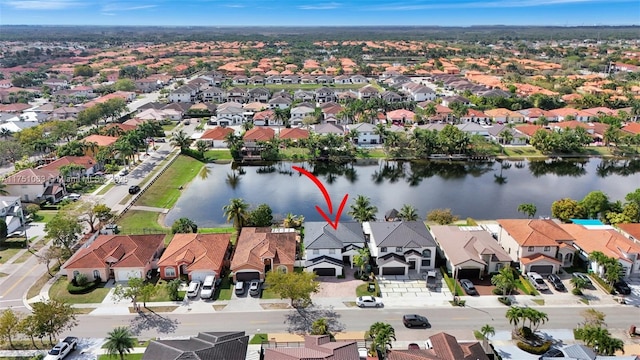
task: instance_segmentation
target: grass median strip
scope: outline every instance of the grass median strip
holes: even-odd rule
[[[204,165],[203,163],[190,157],[180,155],[167,169],[147,190],[139,199],[136,204],[140,206],[147,206],[163,208],[171,208],[181,195],[181,189],[189,183],[201,170]]]
[[[157,212],[136,210],[129,210],[117,221],[121,232],[125,234],[140,234],[156,232],[159,233],[165,233],[169,230],[161,226],[158,222],[159,213]]]

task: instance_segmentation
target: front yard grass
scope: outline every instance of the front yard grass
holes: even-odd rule
[[[27,293],[27,299],[30,299],[40,294],[40,291],[51,278],[47,272],[45,272],[29,289]],[[58,264],[52,265],[51,272],[53,274],[60,270]]]
[[[146,303],[159,302],[164,302],[173,301],[169,296],[168,292],[166,290],[166,280],[159,280],[156,284],[157,291]],[[186,291],[178,291],[178,295],[179,299],[183,299],[186,294]],[[142,306],[143,302],[140,298],[137,302]]]
[[[38,222],[47,223],[59,212],[56,210],[39,210],[34,217],[33,222]]]
[[[200,171],[205,164],[188,156],[180,155],[169,167],[145,192],[139,199],[136,205],[163,208],[171,208],[181,195],[181,189],[189,183]]]
[[[356,295],[357,297],[364,296],[369,296],[373,295],[376,296],[380,296],[381,292],[377,281],[374,280],[375,286],[375,293],[372,293],[368,291],[368,287],[369,281],[364,282],[356,287]]]
[[[264,333],[260,333],[256,334],[250,339],[249,344],[261,344],[268,341],[268,334]]]
[[[114,182],[110,182],[110,183],[103,187],[97,194],[98,195],[103,195],[105,194],[115,186],[115,184]]]
[[[218,149],[214,150],[209,150],[204,153],[204,157],[208,162],[212,161],[221,160],[233,160],[233,159],[229,150],[227,149],[222,149],[216,150]]]
[[[383,149],[377,148],[373,148],[375,149],[363,149],[360,153],[358,157],[361,158],[370,158],[383,159],[387,157],[387,155]]]
[[[57,279],[52,286],[49,292],[50,298],[65,302],[71,304],[101,303],[103,301],[110,289],[104,287],[104,282],[87,294],[70,294],[67,289],[68,280],[64,276]]]
[[[24,245],[18,248],[10,247],[3,246],[0,251],[0,264],[4,264],[5,263],[14,256],[22,249],[24,249]]]
[[[144,355],[143,353],[138,353],[140,354],[128,354],[124,355],[123,359],[126,360],[142,360],[142,359]],[[115,358],[114,357],[104,354],[98,356],[97,360],[112,360]]]
[[[170,229],[162,227],[158,222],[159,213],[150,211],[130,210],[119,219],[117,223],[119,226],[121,234],[138,234],[155,232],[160,233],[165,233]]]
[[[214,299],[217,300],[230,300],[232,296],[233,290],[233,288],[231,278],[229,275],[223,277],[221,282],[217,289],[216,288],[216,293],[214,295]]]

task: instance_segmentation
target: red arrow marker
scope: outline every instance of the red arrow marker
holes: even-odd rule
[[[293,166],[292,168],[310,178],[316,185],[322,193],[328,206],[329,214],[333,216],[333,208],[331,199],[326,189],[319,179],[315,176],[306,170],[297,166]],[[339,222],[340,217],[345,205],[348,198],[348,194],[345,194],[336,213],[335,222],[331,220],[327,214],[316,204],[316,209],[323,218],[335,229],[337,229]]]

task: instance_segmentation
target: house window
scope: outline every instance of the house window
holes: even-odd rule
[[[320,253],[319,249],[313,249],[313,253],[314,255],[318,255]]]
[[[504,264],[502,263],[497,263],[496,266],[496,271],[500,271],[503,268]]]
[[[545,246],[544,248],[544,252],[546,252],[550,251],[550,246]]]
[[[398,253],[401,253],[402,251],[402,247],[396,247],[396,250],[394,250]]]
[[[74,272],[73,270],[73,277],[74,279],[80,274],[79,271],[75,270]]]
[[[101,278],[99,270],[93,270],[93,276],[95,280],[100,280]]]
[[[164,271],[165,273],[165,277],[175,277],[176,275],[176,273],[175,268],[171,267],[166,267]]]
[[[422,251],[422,256],[425,257],[431,258],[431,251],[430,249],[426,249]]]
[[[336,250],[334,249],[329,249],[329,254],[335,254],[336,252]]]
[[[529,246],[527,250],[529,252],[533,252],[534,251],[534,247],[533,246]]]
[[[421,266],[423,267],[427,267],[431,266],[431,259],[423,259],[421,262]]]
[[[381,247],[380,250],[381,253],[386,253],[387,251],[387,247]]]
[[[277,267],[277,271],[281,273],[287,273],[287,267],[283,265],[280,265]]]

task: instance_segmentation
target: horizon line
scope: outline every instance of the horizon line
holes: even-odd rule
[[[640,27],[640,23],[635,24],[621,24],[615,25],[605,24],[583,25],[526,25],[528,24],[517,25],[492,24],[458,25],[388,25],[365,24],[359,25],[185,25],[153,24],[139,25],[125,24],[109,25],[101,24],[97,25],[91,24],[0,24],[0,28],[7,26],[16,26],[51,27],[55,26],[66,27],[160,27],[183,28],[361,28],[370,27],[389,28],[393,27],[398,28],[426,28],[430,27],[439,28],[460,28],[483,27],[504,27],[502,28],[517,27],[548,28],[571,28],[584,27],[588,28],[605,27]]]

